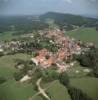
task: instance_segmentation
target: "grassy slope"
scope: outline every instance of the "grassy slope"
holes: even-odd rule
[[[70,68],[67,72],[70,78],[75,78],[84,77],[88,75],[88,72],[83,71],[86,69],[92,70],[91,69],[83,67],[77,62],[76,63],[72,68]],[[75,72],[78,71],[79,71],[79,73]]]
[[[0,41],[10,40],[14,38],[18,38],[18,36],[15,36],[12,34],[16,32],[14,31],[7,31],[9,32],[0,33]]]
[[[33,88],[32,84],[21,84],[16,82],[13,78],[13,74],[16,70],[14,67],[15,62],[13,61],[16,59],[22,59],[27,60],[25,59],[30,59],[30,56],[25,54],[15,54],[17,55],[12,55],[4,56],[0,58],[0,76],[2,76],[6,78],[7,78],[7,82],[3,83],[5,84],[0,85],[0,98],[1,96],[0,100],[28,100],[26,99],[36,93],[37,92],[33,90]],[[40,100],[39,97],[36,99],[34,100]]]
[[[71,81],[71,85],[81,89],[85,92],[91,97],[94,99],[92,100],[98,100],[98,90],[97,92],[98,88],[98,79],[96,78],[72,78]],[[81,40],[85,42],[91,42],[95,43],[98,48],[98,32],[94,29],[96,28],[81,28],[75,31],[70,31],[65,33],[65,35],[69,35],[70,37],[74,37]],[[76,68],[71,69],[69,73],[74,76],[75,75],[76,76],[74,73],[76,69],[77,71],[77,69],[81,71],[83,70],[83,69],[79,67],[74,67]],[[80,75],[85,74],[83,76],[86,74],[84,73],[81,74],[81,72],[79,76],[82,76]]]
[[[32,84],[22,84],[18,83],[13,80],[10,80],[0,86],[0,95],[1,99],[0,100],[26,100],[36,92],[32,89]]]
[[[95,28],[80,28],[80,29],[73,31],[66,32],[65,35],[70,35],[68,36],[74,37],[81,40],[85,42],[92,42],[96,44],[98,48],[98,31],[95,30]]]
[[[30,84],[21,84],[16,82],[13,78],[13,73],[16,71],[18,71],[14,68],[15,62],[14,63],[15,59],[22,59],[27,60],[25,59],[30,59],[30,56],[25,54],[17,54],[15,55],[10,55],[4,56],[0,58],[0,76],[6,77],[8,79],[7,82],[3,83],[5,84],[0,85],[0,94],[1,100],[27,100],[28,97],[33,96],[36,92],[35,90],[34,92],[33,86]],[[65,87],[64,87],[58,82],[57,81],[56,85],[52,86],[48,91],[52,98],[52,100],[66,100],[64,99],[70,100],[69,96]],[[37,96],[33,99],[36,100],[43,100],[40,96]],[[61,95],[62,99],[58,97],[60,97]]]
[[[42,100],[44,99],[40,96],[37,96],[32,99],[34,100]]]
[[[15,59],[22,59],[27,60],[25,59],[30,59],[30,56],[25,54],[16,54],[14,55],[10,55],[4,56],[0,58],[0,76],[2,76],[9,77],[13,75],[13,74],[16,70],[14,66],[15,64]]]
[[[98,78],[75,78],[77,79],[73,78],[75,79],[71,79],[71,85],[80,89],[84,91],[83,92],[88,94],[88,96],[89,96],[94,100],[98,100]]]
[[[66,88],[62,85],[58,82],[60,81],[57,81],[52,87],[47,90],[47,94],[48,92],[51,97],[51,100],[71,100]]]

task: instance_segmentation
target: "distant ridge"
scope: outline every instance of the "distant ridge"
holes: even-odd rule
[[[59,17],[63,17],[67,16],[65,17],[69,16],[67,17],[71,16],[78,17],[85,18],[89,19],[87,18],[91,19],[95,19],[98,20],[98,17],[93,17],[92,15],[92,17],[88,15],[78,15],[66,13],[56,12],[48,12],[39,16],[42,17],[51,17],[55,16],[53,17],[61,16]]]
[[[50,12],[46,13],[40,16],[40,19],[44,21],[47,19],[51,19],[56,20],[54,21],[58,24],[65,24],[63,23],[70,24],[79,25],[80,26],[85,24],[88,25],[88,24],[92,25],[96,23],[97,21],[98,23],[98,19],[94,18],[85,17],[80,15],[67,14],[54,12]]]

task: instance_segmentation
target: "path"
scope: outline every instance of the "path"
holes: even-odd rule
[[[51,100],[47,94],[46,94],[44,90],[40,85],[40,84],[42,80],[42,78],[41,78],[37,80],[36,84],[41,95],[42,94],[47,100]]]
[[[58,81],[52,81],[54,82],[50,83],[50,85],[44,89],[42,90],[45,92],[47,90],[57,82]],[[38,92],[28,99],[29,100],[34,100],[34,98],[40,94],[42,93],[40,91]]]

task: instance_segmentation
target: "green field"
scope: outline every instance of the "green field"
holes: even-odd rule
[[[2,76],[6,78],[7,79],[7,83],[6,81],[5,83],[0,85],[0,96],[1,100],[26,100],[30,97],[36,94],[37,90],[36,92],[33,88],[33,84],[29,84],[25,83],[26,84],[21,84],[15,81],[13,77],[13,73],[17,71],[14,67],[15,63],[15,59],[20,59],[27,60],[31,58],[31,56],[26,54],[16,54],[14,55],[10,55],[4,56],[0,58],[0,76]],[[74,77],[84,77],[86,78],[71,78],[71,85],[73,86],[81,89],[85,92],[92,98],[94,99],[92,100],[97,100],[98,96],[97,93],[98,93],[97,89],[98,91],[98,79],[94,78],[90,78],[85,77],[85,75],[87,74],[83,72],[84,67],[83,69],[79,64],[80,63],[76,63],[74,67],[69,70],[68,73],[71,77],[73,76]],[[58,81],[46,91],[49,95],[51,98],[51,100],[71,100],[66,88],[67,87],[65,87],[58,82],[60,81]],[[43,100],[43,98],[39,96],[37,96],[33,99],[36,100]],[[44,88],[47,88],[50,84],[49,82],[48,85],[43,84]],[[76,74],[75,71],[78,70],[81,72],[78,74]]]
[[[87,78],[78,78],[74,79],[76,78],[71,79],[71,85],[82,90],[83,90],[84,94],[85,93],[89,96],[94,100],[98,100],[98,78],[89,78],[85,77]]]
[[[13,74],[16,70],[14,66],[15,64],[15,59],[21,59],[26,60],[30,59],[30,55],[22,54],[16,54],[14,55],[10,55],[4,56],[0,58],[0,76],[9,77],[13,75]]]
[[[10,31],[6,32],[0,33],[0,41],[10,40],[14,38],[15,38],[19,37],[12,34],[17,33],[14,31]]]
[[[86,68],[82,66],[77,62],[76,61],[75,65],[68,70],[67,73],[68,74],[70,78],[76,78],[83,77],[87,76],[89,72],[85,72],[85,69],[87,69],[91,71],[93,71],[91,69],[87,68]],[[78,70],[78,74],[77,72]]]
[[[26,100],[30,97],[36,94],[37,91],[34,90],[33,85],[34,84],[30,84],[24,83],[26,84],[20,84],[20,83],[15,81],[13,77],[14,72],[16,72],[17,71],[14,66],[15,64],[15,59],[20,59],[27,60],[31,58],[31,56],[30,55],[22,54],[16,54],[14,55],[10,55],[4,56],[0,58],[0,75],[1,77],[5,77],[7,79],[7,83],[6,81],[5,83],[0,85],[0,98],[1,98],[0,100]],[[55,84],[46,91],[50,94],[48,95],[51,95],[52,100],[66,100],[64,99],[70,100],[70,98],[67,92],[67,89],[63,86],[57,81],[55,86]],[[35,96],[34,99],[35,100],[43,100],[43,98],[39,96]],[[47,86],[46,84],[45,89]]]
[[[71,85],[82,90],[83,90],[83,92],[87,93],[89,97],[90,96],[93,100],[98,100],[98,79],[96,78],[91,78],[85,77],[86,73],[83,72],[84,67],[83,69],[80,65],[76,65],[75,67],[69,70],[68,74],[71,76],[76,77],[76,76],[79,77],[84,76],[81,78],[72,78],[71,81]],[[74,37],[75,38],[83,41],[84,42],[93,42],[98,48],[98,30],[97,32],[95,28],[79,28],[78,30],[66,32],[65,35],[66,36]],[[80,73],[76,75],[75,71],[78,70],[80,71]]]
[[[98,30],[97,32],[95,28],[79,28],[78,30],[66,32],[65,35],[66,36],[67,35],[71,37],[75,37],[77,39],[81,40],[85,42],[94,42],[92,43],[96,44],[97,48],[98,46]]]
[[[51,96],[51,100],[71,100],[71,99],[67,91],[66,87],[65,87],[58,82],[60,81],[57,81],[54,85],[47,90],[47,93]]]
[[[10,80],[0,86],[0,97],[1,99],[0,100],[26,100],[36,92],[34,90],[33,92],[32,85],[33,84],[23,84],[17,83],[17,82],[13,80]]]
[[[17,55],[12,55],[4,56],[0,58],[0,77],[5,77],[7,79],[7,83],[6,81],[5,83],[0,85],[0,100],[27,100],[28,97],[32,96],[35,92],[34,90],[33,92],[33,88],[32,84],[21,84],[15,81],[13,77],[14,72],[15,72],[17,71],[14,66],[15,64],[15,59],[21,59],[25,60],[30,59],[30,56],[25,54],[15,54]]]

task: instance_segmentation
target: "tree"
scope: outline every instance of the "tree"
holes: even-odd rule
[[[98,24],[96,27],[96,31],[98,31]]]
[[[88,51],[84,52],[79,56],[78,60],[82,66],[93,68],[95,66],[96,66],[97,61],[98,53],[96,50],[97,49],[91,49]]]
[[[59,72],[58,74],[55,70],[49,69],[45,69],[47,70],[42,70],[42,76],[44,81],[50,81],[57,80],[59,77]]]
[[[72,87],[69,87],[68,89],[68,93],[69,93],[72,99],[73,100],[92,100],[88,95],[82,92],[82,90]]]
[[[0,52],[0,57],[4,56],[4,53],[2,52]]]
[[[98,31],[98,27],[96,27],[96,31]]]
[[[61,73],[59,77],[59,81],[65,86],[69,86],[69,81],[70,83],[69,78],[66,72],[62,72],[64,73]]]
[[[74,29],[73,25],[67,25],[65,29],[67,31],[73,30]]]
[[[7,81],[6,80],[4,77],[0,77],[0,84],[2,84]]]
[[[98,78],[98,63],[94,68],[93,70],[94,76]]]
[[[21,72],[15,72],[14,75],[15,80],[18,81],[24,76]]]

